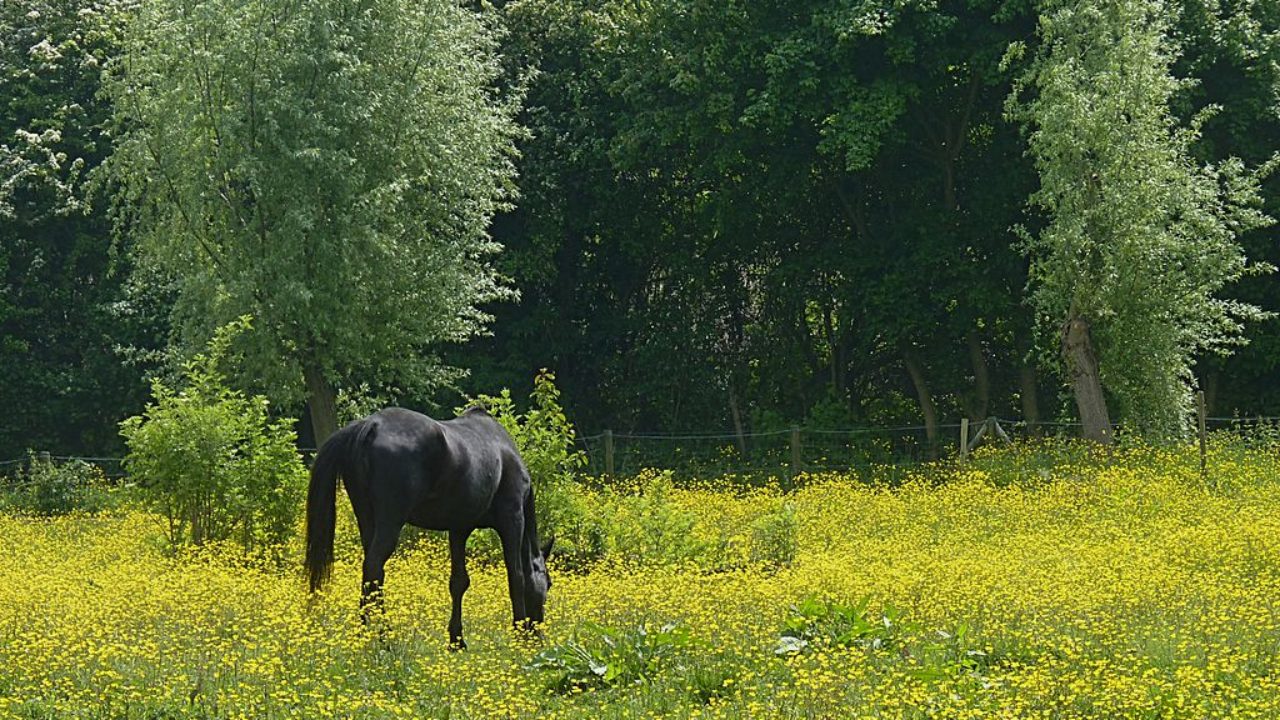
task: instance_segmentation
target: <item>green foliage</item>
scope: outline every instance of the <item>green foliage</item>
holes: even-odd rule
[[[545,538],[555,536],[557,561],[569,567],[585,564],[598,557],[603,550],[603,537],[598,523],[594,521],[581,495],[576,492],[577,475],[586,463],[585,453],[575,448],[575,432],[559,402],[560,395],[553,373],[544,369],[536,375],[528,409],[522,413],[518,410],[509,390],[505,388],[497,395],[478,395],[472,402],[484,407],[513,437],[534,483],[540,534]]]
[[[962,622],[952,630],[936,630],[924,636],[914,647],[914,657],[919,664],[910,673],[916,677],[925,680],[944,680],[965,676],[981,682],[996,659],[974,641],[969,625]]]
[[[270,420],[267,399],[228,389],[220,364],[226,360],[233,340],[251,326],[247,317],[219,328],[204,354],[197,355],[184,366],[185,387],[179,392],[158,381],[153,385],[154,400],[143,413],[120,423],[129,450],[125,463],[148,504],[168,520],[168,538],[174,546],[234,539],[247,548],[284,543],[293,535],[307,474],[298,454],[291,419]]]
[[[794,504],[785,500],[777,510],[759,517],[752,522],[749,559],[752,565],[776,568],[789,565],[795,557],[798,550],[799,525]]]
[[[643,474],[626,485],[607,488],[603,505],[614,509],[610,512],[600,512],[599,521],[603,526],[606,551],[622,563],[640,566],[647,564],[675,564],[694,561],[709,550],[709,541],[692,533],[699,518],[694,510],[669,501],[673,486],[671,472],[652,472]]]
[[[1008,108],[1030,128],[1029,143],[1042,183],[1030,202],[1048,217],[1048,225],[1037,233],[1024,232],[1024,249],[1031,259],[1031,298],[1041,318],[1046,354],[1054,354],[1063,323],[1079,317],[1091,325],[1103,385],[1114,401],[1121,421],[1150,437],[1180,436],[1188,430],[1192,409],[1192,362],[1204,351],[1225,353],[1242,342],[1244,324],[1266,316],[1258,307],[1226,297],[1225,288],[1241,278],[1270,268],[1249,263],[1237,237],[1272,221],[1261,210],[1259,178],[1272,169],[1274,161],[1251,172],[1235,157],[1207,165],[1194,156],[1204,122],[1217,111],[1211,105],[1186,123],[1173,116],[1171,103],[1194,82],[1174,77],[1171,67],[1179,52],[1169,30],[1174,8],[1163,0],[1090,0],[1049,4],[1040,20],[1041,50],[1010,96]]]
[[[102,131],[110,107],[96,96],[103,68],[116,54],[128,3],[123,0],[30,0],[0,4],[0,111],[0,217],[26,222],[39,218],[81,215],[89,208],[83,185],[86,173],[100,162],[110,146]]]
[[[112,106],[99,92],[103,69],[117,54],[130,0],[21,0],[0,3],[0,367],[5,368],[5,382],[0,385],[0,405],[8,409],[0,418],[0,458],[13,459],[32,446],[67,455],[116,455],[120,445],[115,425],[120,416],[143,407],[147,389],[142,368],[126,363],[120,346],[154,347],[147,314],[123,298],[123,264],[112,259],[109,221],[104,208],[92,202],[85,178],[111,152],[112,144],[105,127]]]
[[[574,372],[563,377],[577,417],[586,427],[708,432],[743,425],[746,432],[768,429],[746,419],[777,416],[783,428],[812,415],[823,422],[915,424],[913,409],[900,395],[901,345],[917,345],[939,360],[930,372],[943,413],[956,408],[969,377],[963,335],[977,326],[1002,360],[1014,360],[1013,335],[1024,271],[1008,235],[1031,181],[1015,129],[999,119],[1006,75],[995,67],[1007,40],[1023,34],[1029,8],[996,2],[867,4],[816,2],[719,3],[685,0],[650,3],[525,0],[508,4],[514,54],[543,63],[528,96],[533,137],[522,144],[523,209],[504,234],[525,305],[499,319],[505,330],[483,349],[574,357]]]
[[[498,395],[479,395],[473,399],[472,404],[480,405],[508,431],[516,443],[535,483],[538,488],[576,479],[576,475],[586,464],[585,454],[575,448],[575,431],[560,404],[560,391],[556,386],[554,373],[544,369],[535,376],[528,410],[522,413],[518,411],[508,389],[504,388]]]
[[[864,597],[852,606],[809,598],[791,607],[774,653],[785,657],[808,652],[818,648],[843,647],[859,648],[867,652],[873,661],[905,665],[907,674],[923,681],[952,681],[964,677],[980,682],[991,664],[990,654],[974,642],[968,624],[961,623],[951,630],[925,631],[920,624],[906,619],[901,608],[886,605],[878,612],[870,610],[870,597]]]
[[[25,513],[48,516],[65,514],[77,511],[95,513],[116,505],[116,497],[100,467],[78,460],[62,462],[42,459],[32,453],[27,462],[26,467],[13,476],[8,486],[0,485],[0,502],[5,508]]]
[[[833,391],[828,391],[826,395],[816,402],[810,408],[802,427],[809,429],[820,429],[842,430],[857,427],[859,424],[851,412],[847,398],[843,398]]]
[[[865,596],[853,605],[808,598],[791,607],[775,651],[780,656],[806,651],[816,646],[860,647],[869,650],[890,650],[902,646],[908,636],[918,631],[918,627],[904,620],[901,609],[887,605],[878,613],[870,609],[871,597]]]
[[[554,497],[556,516],[554,563],[558,570],[585,571],[600,565],[633,569],[669,566],[686,566],[710,573],[745,569],[775,571],[789,566],[799,550],[799,519],[794,505],[788,498],[770,502],[756,515],[739,523],[713,516],[700,516],[697,507],[672,501],[678,492],[669,471],[646,471],[635,477],[594,488],[576,482],[562,484]],[[494,563],[501,562],[501,550],[494,534],[478,533],[471,537],[478,555]],[[544,526],[544,506],[539,495],[539,525]]]
[[[569,641],[540,651],[527,666],[531,669],[543,672],[549,688],[558,693],[601,687],[611,687],[638,684],[652,679],[660,672],[668,672],[696,643],[685,628],[676,624],[666,624],[655,630],[642,623],[638,627],[619,630],[592,623],[582,623]]]
[[[488,238],[490,219],[514,197],[512,151],[519,91],[499,86],[498,32],[491,12],[447,0],[346,0],[281,4],[268,0],[156,0],[138,4],[128,26],[122,59],[113,65],[105,90],[114,105],[117,149],[104,169],[113,184],[118,233],[136,242],[137,258],[161,276],[179,279],[173,322],[188,348],[210,336],[212,328],[244,313],[253,313],[256,327],[243,338],[242,384],[263,391],[279,406],[296,407],[305,393],[314,416],[334,402],[336,386],[350,384],[425,393],[459,374],[442,367],[432,348],[439,343],[465,340],[481,330],[489,318],[478,306],[511,294],[489,261],[499,247]]]
[[[7,373],[0,394],[0,460],[40,447],[67,454],[118,454],[117,420],[144,406],[149,349],[173,340],[175,359],[197,352],[214,327],[247,311],[258,318],[237,385],[292,413],[307,392],[333,397],[348,418],[387,403],[450,404],[433,387],[471,392],[517,384],[550,365],[579,429],[692,434],[745,430],[745,456],[785,460],[785,442],[749,436],[772,428],[918,425],[929,396],[941,423],[997,415],[1046,418],[1067,415],[1027,359],[1058,365],[1060,328],[1077,289],[1096,334],[1114,417],[1155,435],[1178,434],[1192,360],[1214,414],[1277,414],[1280,320],[1244,325],[1251,345],[1223,359],[1203,342],[1237,336],[1234,326],[1257,308],[1280,309],[1280,283],[1261,273],[1220,285],[1238,266],[1209,207],[1219,200],[1249,259],[1280,263],[1277,235],[1232,210],[1280,137],[1280,4],[1205,0],[1150,2],[922,2],[526,0],[498,3],[392,0],[283,3],[255,0],[9,0],[0,4],[0,360]],[[108,253],[111,218],[82,182],[118,146],[101,193],[117,199],[115,258]],[[1280,212],[1280,178],[1271,177],[1255,196],[1268,215]],[[1017,76],[1024,113],[1001,112]],[[889,461],[896,453],[869,447],[853,460]],[[919,358],[920,382],[903,375],[906,352]],[[1202,291],[1235,304],[1203,313]],[[1035,241],[1021,245],[1008,229],[1022,221]],[[487,304],[516,286],[521,304]],[[1106,280],[1101,288],[1071,279],[1075,271]]]

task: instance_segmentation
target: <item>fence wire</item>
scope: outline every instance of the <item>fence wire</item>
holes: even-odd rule
[[[71,463],[81,463],[98,468],[105,479],[112,481],[120,481],[128,477],[124,465],[124,459],[116,457],[40,454],[0,461],[0,489],[16,489],[32,483],[27,478],[32,465],[41,462],[62,464]]]
[[[912,466],[961,454],[962,423],[943,423],[931,429],[926,426],[870,427],[843,429],[797,428],[751,433],[648,433],[604,432],[578,437],[577,444],[587,457],[586,473],[597,476],[608,474],[612,453],[612,473],[624,477],[646,468],[670,470],[679,478],[702,478],[729,475],[782,477],[801,472],[842,472]],[[968,423],[968,438],[973,447],[1037,439],[1068,439],[1080,437],[1082,426],[1079,422],[1037,421],[991,418],[998,430],[982,431],[985,422]],[[1230,432],[1247,441],[1253,437],[1258,442],[1280,443],[1280,418],[1265,417],[1253,418],[1211,417],[1205,422],[1209,433]],[[1125,428],[1118,425],[1117,432],[1123,433]]]
[[[605,432],[577,436],[574,443],[586,455],[586,475],[606,476],[612,444],[612,471],[615,476],[630,476],[644,469],[668,470],[681,479],[706,478],[733,475],[748,477],[786,477],[799,472],[854,472],[898,467],[905,468],[960,454],[962,423],[947,423],[934,426],[932,436],[927,426],[869,427],[843,429],[795,428],[746,433],[722,432],[697,433]],[[99,467],[106,478],[117,482],[127,477],[122,458],[113,457],[36,454],[0,461],[0,491],[20,489],[29,483],[27,470],[32,462],[81,462]],[[1280,417],[1208,417],[1205,424],[1210,433],[1230,433],[1246,444],[1280,444]],[[993,418],[1005,436],[1014,441],[1036,438],[1079,438],[1081,423]],[[995,433],[984,435],[979,444],[1004,443]],[[969,438],[972,443],[983,423],[969,423]],[[300,447],[299,452],[308,463],[316,450]]]
[[[612,453],[612,474],[626,476],[646,468],[670,470],[678,477],[696,478],[728,475],[751,476],[788,476],[800,471],[810,472],[843,471],[874,467],[912,465],[943,457],[958,445],[959,424],[944,424],[933,428],[933,437],[925,426],[838,429],[798,428],[749,433],[701,433],[667,434],[645,433],[599,433],[579,438],[579,446],[587,457],[587,474],[602,475],[609,473]]]

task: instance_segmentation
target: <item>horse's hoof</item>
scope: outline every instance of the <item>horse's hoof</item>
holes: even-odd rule
[[[527,620],[518,622],[513,624],[513,629],[518,639],[525,642],[534,642],[536,643],[544,641],[544,635],[540,625]]]
[[[456,640],[452,640],[449,644],[448,649],[451,652],[455,652],[467,649],[467,645],[462,638],[457,638]]]

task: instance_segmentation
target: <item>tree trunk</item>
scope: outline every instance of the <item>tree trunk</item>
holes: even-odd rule
[[[737,445],[740,453],[744,456],[746,455],[746,450],[744,430],[741,413],[735,390],[730,386],[729,395],[729,405],[735,432]]]
[[[924,418],[930,458],[935,457],[937,448],[937,411],[927,385],[922,366],[914,352],[906,348],[903,352],[904,363],[913,383]]]
[[[944,170],[944,205],[947,210],[953,212],[959,209],[956,191],[954,164],[953,158],[948,157],[943,160]]]
[[[1041,419],[1039,409],[1038,374],[1033,356],[1033,344],[1030,338],[1031,330],[1022,331],[1020,327],[1031,322],[1029,318],[1023,318],[1014,331],[1014,344],[1018,357],[1018,373],[1019,393],[1023,419],[1028,424],[1030,433],[1036,436],[1040,431],[1038,424]]]
[[[1220,373],[1215,369],[1211,369],[1206,372],[1204,379],[1204,385],[1206,416],[1211,416],[1215,413],[1220,384]]]
[[[988,416],[990,405],[990,379],[988,367],[980,338],[976,330],[972,329],[966,333],[966,341],[974,374],[974,400],[970,408],[970,419],[976,423],[985,420]]]
[[[1083,437],[1105,445],[1112,445],[1113,434],[1102,386],[1096,353],[1093,348],[1088,320],[1073,316],[1066,324],[1063,331],[1063,354],[1083,427]]]
[[[1033,434],[1037,432],[1037,425],[1040,420],[1038,405],[1038,388],[1037,373],[1034,366],[1024,362],[1019,368],[1019,379],[1020,397],[1024,420],[1030,427]]]
[[[311,362],[304,364],[304,378],[307,389],[307,402],[311,418],[316,447],[319,448],[337,429],[336,394],[332,386],[324,376],[323,372],[317,364]]]

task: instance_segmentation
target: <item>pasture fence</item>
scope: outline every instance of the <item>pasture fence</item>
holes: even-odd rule
[[[931,428],[922,425],[839,429],[794,427],[755,432],[679,433],[618,432],[610,429],[576,438],[587,460],[586,473],[595,476],[629,476],[644,468],[670,470],[679,478],[723,476],[789,478],[801,473],[852,472],[862,475],[875,471],[891,479],[915,466],[939,460],[961,459],[981,445],[1010,443],[1030,439],[1078,438],[1081,434],[1080,422],[1037,421],[992,417],[980,422],[941,423]],[[1202,458],[1205,451],[1204,439],[1211,433],[1229,433],[1242,442],[1280,442],[1280,418],[1203,417],[1199,424]],[[1122,435],[1126,428],[1117,425],[1116,431]]]
[[[976,423],[965,420],[928,427],[921,425],[835,429],[799,426],[752,432],[697,432],[673,433],[604,431],[576,436],[575,443],[586,459],[585,474],[602,478],[631,476],[644,469],[670,470],[677,479],[735,476],[746,481],[792,478],[801,473],[847,472],[865,477],[873,472],[892,481],[919,466],[933,461],[961,459],[980,445],[1032,439],[1079,438],[1081,427],[1077,422],[1037,422],[995,417]],[[28,468],[34,462],[79,462],[97,466],[108,481],[120,483],[128,477],[122,457],[57,455],[41,452],[0,462],[0,492],[22,489],[30,484]],[[1199,425],[1203,459],[1205,437],[1222,434],[1244,445],[1280,445],[1280,417],[1204,417]],[[315,448],[298,448],[305,461],[314,457]]]
[[[124,459],[117,457],[61,455],[54,455],[48,452],[39,452],[23,457],[0,461],[0,491],[22,489],[38,481],[22,479],[30,475],[29,471],[34,463],[80,463],[97,467],[102,472],[102,477],[111,482],[121,482],[128,476],[124,466]]]

